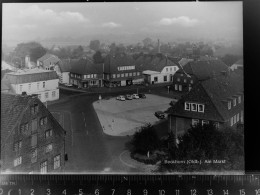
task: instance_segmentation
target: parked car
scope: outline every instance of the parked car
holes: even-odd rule
[[[165,113],[161,111],[156,111],[155,114],[156,117],[160,119],[164,119],[165,117]]]
[[[127,100],[132,100],[133,98],[133,96],[129,94],[127,94],[126,97]]]
[[[71,84],[65,84],[66,87],[73,87],[73,85]]]
[[[145,94],[140,93],[139,95],[138,93],[139,98],[145,99],[146,98]]]
[[[125,97],[123,95],[117,96],[116,100],[117,99],[118,100],[125,101]]]
[[[133,94],[133,99],[139,99],[139,98],[138,94]]]

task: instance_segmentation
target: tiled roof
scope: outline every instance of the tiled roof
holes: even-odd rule
[[[57,64],[60,68],[61,72],[70,72],[71,68],[71,63],[75,62],[75,60],[71,60],[67,59],[66,60],[62,60],[57,62]]]
[[[156,55],[150,54],[143,54],[145,55],[141,55],[136,61],[136,64],[142,71],[149,70],[161,72],[165,66],[178,66],[178,65],[174,63],[171,59],[166,56],[162,54],[154,54]]]
[[[94,64],[91,60],[87,59],[81,59],[79,60],[70,62],[71,66],[70,72],[79,74],[83,75],[90,74],[102,74],[103,72],[103,64]]]
[[[141,71],[137,65],[136,62],[132,56],[124,53],[118,53],[114,55],[112,55],[110,54],[105,57],[105,62],[104,60],[105,66],[105,72],[112,73],[120,73],[123,71],[119,71],[118,68],[118,67],[123,66],[135,66],[135,71]],[[133,72],[133,70],[125,70],[122,72]]]
[[[58,79],[57,73],[55,71],[37,70],[32,69],[30,72],[30,70],[23,72],[16,72],[6,73],[3,78],[3,80],[7,80],[12,84],[18,84],[35,82],[40,81],[44,81],[49,80]]]
[[[221,74],[222,71],[228,71],[228,67],[226,64],[219,60],[199,60],[197,61],[192,61],[187,63],[183,68],[183,69],[187,74],[196,76],[198,80],[203,80],[208,78],[212,76],[213,75],[217,75]],[[182,71],[181,69],[180,71]]]
[[[206,80],[196,84],[189,93],[185,95],[172,107],[168,109],[168,113],[177,116],[189,118],[210,120],[215,121],[224,122],[231,118],[231,117],[239,112],[243,103],[240,104],[228,111],[227,100],[237,95],[243,93],[243,78],[235,73],[231,72],[229,76],[220,75],[217,77]],[[205,105],[205,109],[203,113],[188,111],[184,111],[184,103],[186,102],[201,103]]]
[[[64,130],[44,105],[37,97],[16,95],[6,94],[1,93],[1,144],[6,140],[9,138],[10,134],[19,123],[20,123],[24,116],[26,110],[27,111],[30,107],[30,105],[32,105],[36,103],[39,105],[39,112],[43,112],[45,116],[49,117],[48,118],[48,121],[50,121],[56,134],[61,135],[63,135],[64,131]]]
[[[47,54],[49,53],[46,54],[37,60],[42,62],[50,58],[54,58],[55,59],[56,58],[58,62],[60,59],[58,57],[52,54]]]

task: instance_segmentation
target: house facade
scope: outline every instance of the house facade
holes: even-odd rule
[[[56,63],[60,61],[60,59],[56,56],[52,54],[45,54],[45,55],[38,59],[37,62],[37,67],[40,68],[44,69],[45,70],[54,70],[54,67]]]
[[[104,85],[108,87],[126,86],[130,85],[141,84],[144,82],[144,78],[142,74],[142,72],[140,68],[136,63],[132,56],[129,55],[124,53],[118,53],[114,55],[110,54],[105,57],[104,64]]]
[[[172,90],[186,93],[189,92],[196,83],[221,74],[228,71],[228,66],[221,61],[216,59],[211,59],[209,60],[205,60],[187,61],[182,65],[179,66],[180,68],[175,74],[173,77]]]
[[[59,78],[59,83],[65,84],[69,84],[70,82],[70,78],[71,62],[76,60],[72,60],[69,59],[65,60],[61,60],[57,62],[54,66],[54,72],[55,70]]]
[[[172,131],[175,135],[179,136],[186,132],[190,127],[199,123],[203,125],[208,123],[212,123],[216,125],[216,127],[221,128],[227,126],[234,127],[238,124],[244,124],[244,106],[243,83],[243,77],[235,73],[231,73],[228,75],[220,75],[195,84],[191,91],[186,94],[172,107],[168,109],[169,132]]]
[[[171,59],[164,55],[159,53],[160,54],[145,54],[140,56],[136,61],[137,66],[142,70],[142,74],[144,75],[144,79],[146,83],[152,84],[163,83],[168,83],[173,81],[173,76],[179,68],[177,64],[174,63]]]
[[[10,88],[9,92],[16,94],[21,94],[25,92],[29,95],[33,94],[37,94],[39,98],[42,102],[57,100],[59,99],[59,90],[58,85],[59,79],[55,71],[36,69],[25,69],[14,72],[12,72],[5,74],[2,80],[3,83]]]
[[[64,170],[65,160],[65,131],[59,124],[47,109],[43,103],[36,96],[5,94],[1,94],[1,157],[2,163],[1,168],[1,172],[5,172],[10,171],[15,172],[34,173],[60,172]]]
[[[70,83],[71,84],[77,86],[81,88],[98,87],[102,87],[103,85],[103,69],[104,65],[102,64],[95,64],[89,59],[81,59],[79,60],[78,60],[71,62],[71,67],[69,75]]]

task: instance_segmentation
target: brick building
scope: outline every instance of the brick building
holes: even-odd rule
[[[1,172],[5,172],[7,171],[28,173],[33,172],[40,173],[53,172],[59,172],[64,169],[65,161],[65,130],[63,129],[44,105],[36,96],[23,95],[1,94],[1,162],[2,160],[1,168]]]

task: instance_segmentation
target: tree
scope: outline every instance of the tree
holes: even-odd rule
[[[131,143],[133,147],[132,151],[133,153],[137,153],[145,155],[149,152],[152,152],[157,149],[160,145],[160,140],[155,131],[154,127],[149,124],[146,126],[142,127],[140,131],[136,132],[133,136]]]
[[[81,58],[83,54],[84,50],[82,46],[81,45],[79,46],[72,51],[72,58]]]
[[[30,57],[31,61],[32,61],[36,62],[37,60],[38,59],[44,55],[45,55],[47,50],[44,48],[40,46],[39,47],[33,48],[30,49]]]
[[[98,40],[94,40],[90,41],[90,43],[89,48],[96,51],[100,49],[100,41]]]
[[[100,51],[97,51],[93,56],[94,63],[103,63],[104,61],[104,60]]]
[[[142,41],[144,46],[144,47],[148,47],[148,46],[152,45],[153,41],[152,39],[148,37],[149,38],[146,38]]]

